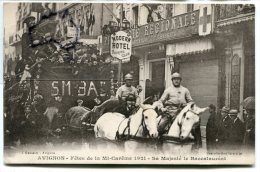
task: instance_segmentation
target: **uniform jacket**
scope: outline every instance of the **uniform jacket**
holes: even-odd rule
[[[164,91],[164,92],[159,101],[164,104],[173,105],[185,104],[189,102],[193,101],[191,97],[190,93],[188,89],[182,86],[178,87],[179,88],[172,86],[168,88]]]
[[[133,94],[137,97],[138,97],[138,93],[136,88],[132,86],[130,87],[125,86],[127,85],[123,85],[117,90],[116,94],[116,97],[119,98],[119,97],[122,98],[125,102],[125,99],[130,93]]]

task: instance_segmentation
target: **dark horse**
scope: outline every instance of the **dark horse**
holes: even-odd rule
[[[96,122],[103,114],[107,112],[111,112],[114,108],[120,104],[120,100],[114,99],[108,99],[100,105],[95,107],[91,110],[87,108],[80,106],[76,106],[71,108],[67,111],[65,115],[66,129],[66,140],[69,142],[80,142],[84,143],[87,142],[91,142],[94,138],[94,126]]]

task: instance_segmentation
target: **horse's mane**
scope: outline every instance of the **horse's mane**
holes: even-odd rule
[[[100,116],[105,113],[108,112],[110,111],[108,110],[111,110],[115,107],[119,105],[121,102],[117,99],[109,99],[105,101],[101,104],[102,105],[96,106],[91,110],[94,112],[100,115]]]

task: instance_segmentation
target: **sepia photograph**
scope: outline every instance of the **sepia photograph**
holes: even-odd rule
[[[146,3],[138,2],[119,2],[115,3],[86,1],[82,2],[21,2],[3,2],[3,97],[3,147],[5,164],[105,164],[190,165],[255,165],[255,159],[255,3],[202,3],[190,2],[182,3],[167,1]]]

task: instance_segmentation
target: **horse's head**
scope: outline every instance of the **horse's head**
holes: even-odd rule
[[[144,110],[142,111],[143,117],[143,122],[147,129],[149,133],[150,137],[154,138],[158,137],[157,122],[157,116],[158,116],[155,110],[154,111],[155,107],[154,106],[146,104],[146,105],[141,104],[140,107]]]
[[[209,108],[200,108],[193,103],[190,103],[182,110],[176,119],[177,121],[177,123],[180,128],[180,133],[179,135],[181,140],[183,140],[190,136],[190,133],[194,125],[198,124],[200,119],[200,114],[208,109]]]

